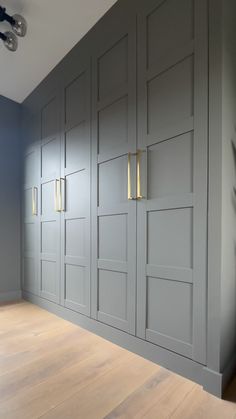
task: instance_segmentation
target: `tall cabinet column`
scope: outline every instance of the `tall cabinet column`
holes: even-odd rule
[[[90,87],[91,83],[90,70],[90,56],[77,51],[76,55],[72,54],[63,67],[63,82],[61,128],[61,174],[60,185],[62,197],[61,220],[61,303],[66,307],[86,315],[90,315],[90,193],[91,189],[90,182],[90,142],[91,106]]]
[[[138,18],[138,146],[140,150],[140,174],[147,182],[143,197],[138,204],[137,243],[138,282],[137,289],[137,335],[142,338],[204,364],[206,360],[206,272],[207,242],[207,164],[208,142],[208,71],[207,2],[203,0],[182,0],[177,4],[171,0],[164,1],[150,0],[141,3]]]
[[[45,298],[53,302],[59,303],[60,299],[60,204],[59,200],[60,186],[60,167],[61,145],[60,139],[59,110],[59,96],[57,91],[52,91],[44,100],[44,104],[41,109],[41,148],[40,171],[41,180],[40,197],[40,264],[39,268],[40,288],[40,295]]]
[[[98,25],[94,40],[95,44],[93,56],[93,187],[92,192],[93,202],[93,236],[92,240],[93,262],[92,270],[93,284],[93,295],[92,315],[100,321],[133,334],[135,333],[136,260],[136,202],[130,198],[135,196],[135,159],[133,155],[136,151],[136,17],[128,11],[126,16],[110,15],[108,19],[103,20],[102,28]]]

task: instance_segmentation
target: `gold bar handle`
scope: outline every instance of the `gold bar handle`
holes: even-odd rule
[[[142,195],[141,190],[141,168],[140,170],[141,162],[141,156],[143,152],[142,150],[137,150],[137,200],[140,200],[144,198]]]
[[[59,200],[59,196],[58,192],[60,187],[60,181],[59,179],[55,179],[54,184],[54,208],[56,212],[60,212]],[[59,189],[58,187],[59,184]]]
[[[32,214],[33,216],[37,216],[38,215],[37,206],[37,189],[38,188],[34,187],[32,189]]]
[[[127,187],[128,193],[128,200],[134,200],[137,199],[132,196],[131,187],[131,156],[135,154],[129,152],[128,155],[128,160],[127,177],[128,183]]]
[[[60,211],[63,212],[65,211],[65,180],[64,178],[60,178],[60,191],[59,200],[60,204],[59,205]],[[62,182],[63,184],[63,195],[62,192]]]

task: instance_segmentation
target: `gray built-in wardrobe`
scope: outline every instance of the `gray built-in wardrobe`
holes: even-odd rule
[[[220,395],[235,366],[236,281],[235,276],[235,198],[232,192],[236,180],[235,169],[235,83],[231,70],[236,67],[230,54],[233,50],[233,1],[209,0],[120,0],[50,74],[24,102],[22,124],[22,140],[24,144],[22,179],[22,283],[25,298],[199,383],[212,393]]]

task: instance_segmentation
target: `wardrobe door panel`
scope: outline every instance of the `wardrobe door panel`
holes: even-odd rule
[[[23,168],[22,203],[22,286],[23,290],[39,296],[38,267],[39,260],[38,255],[39,250],[38,247],[38,201],[39,187],[40,169],[39,148],[37,144],[39,129],[38,119],[34,116],[27,120],[27,127],[24,125],[23,134],[24,138],[28,144],[25,150],[23,158]]]
[[[64,68],[64,82],[62,126],[63,133],[62,137],[61,182],[64,209],[61,214],[61,231],[62,235],[61,256],[61,303],[66,307],[74,310],[86,315],[90,315],[90,122],[91,107],[90,102],[90,59],[85,55],[79,56],[78,52],[78,57]]]
[[[138,17],[138,144],[142,157],[139,170],[141,174],[141,194],[145,197],[138,202],[137,243],[138,284],[137,293],[137,332],[138,336],[204,364],[206,360],[206,255],[207,221],[207,80],[208,71],[207,52],[207,2],[203,0],[181,0],[178,4],[173,0],[160,1],[150,0],[144,3],[140,2]],[[146,191],[143,186],[146,179]]]
[[[39,269],[41,297],[45,298],[55,303],[59,303],[60,295],[60,223],[59,200],[59,190],[58,186],[60,175],[61,146],[60,141],[59,112],[59,96],[58,92],[54,91],[45,100],[46,104],[42,106],[41,111],[41,178],[40,201],[40,265]]]
[[[104,23],[111,35],[105,39],[104,32],[100,27],[97,36],[97,43],[93,59],[93,149],[93,240],[93,263],[92,316],[100,321],[130,333],[135,334],[136,253],[135,255],[136,229],[136,202],[128,199],[128,153],[136,153],[136,28],[134,15],[128,11],[126,17],[122,19],[112,14]],[[133,155],[130,163],[131,191],[135,195],[135,157]]]

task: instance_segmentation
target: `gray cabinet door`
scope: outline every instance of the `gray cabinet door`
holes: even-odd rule
[[[53,302],[59,302],[60,282],[60,224],[59,199],[60,160],[61,152],[61,147],[59,131],[59,114],[58,97],[56,94],[52,94],[41,110],[41,177],[40,200],[40,264],[39,271],[41,296]]]
[[[140,160],[141,184],[141,193],[145,196],[138,204],[137,241],[138,284],[137,293],[137,336],[202,363],[206,362],[206,262],[207,214],[207,54],[207,0],[168,0],[164,1],[150,0],[145,2],[140,2],[140,11],[138,17],[138,148],[142,151]]]
[[[90,81],[90,59],[80,56],[77,49],[77,54],[76,59],[68,60],[64,71],[63,108],[61,126],[62,124],[62,133],[61,184],[63,200],[63,209],[61,216],[61,303],[65,306],[86,315],[90,315],[90,197],[90,122],[91,116]]]
[[[33,138],[31,136],[32,145],[27,146],[24,153],[23,160],[24,169],[23,172],[23,184],[22,215],[22,286],[25,291],[38,295],[39,294],[38,271],[38,206],[39,178],[39,169],[40,165],[39,152],[39,147],[33,142]],[[36,122],[32,120],[28,122],[28,129]],[[30,129],[30,135],[33,135],[33,130]],[[26,131],[24,131],[24,135],[26,135]]]
[[[128,153],[136,151],[136,37],[135,18],[130,18],[128,10],[125,18],[117,12],[104,19],[102,27],[97,25],[97,43],[93,57],[93,186],[92,190],[93,224],[92,248],[93,256],[92,276],[93,280],[92,299],[92,316],[102,322],[131,333],[135,332],[136,233],[136,201],[128,200],[127,177]],[[135,159],[131,158],[131,178],[135,168]],[[135,196],[134,181],[132,192]]]

